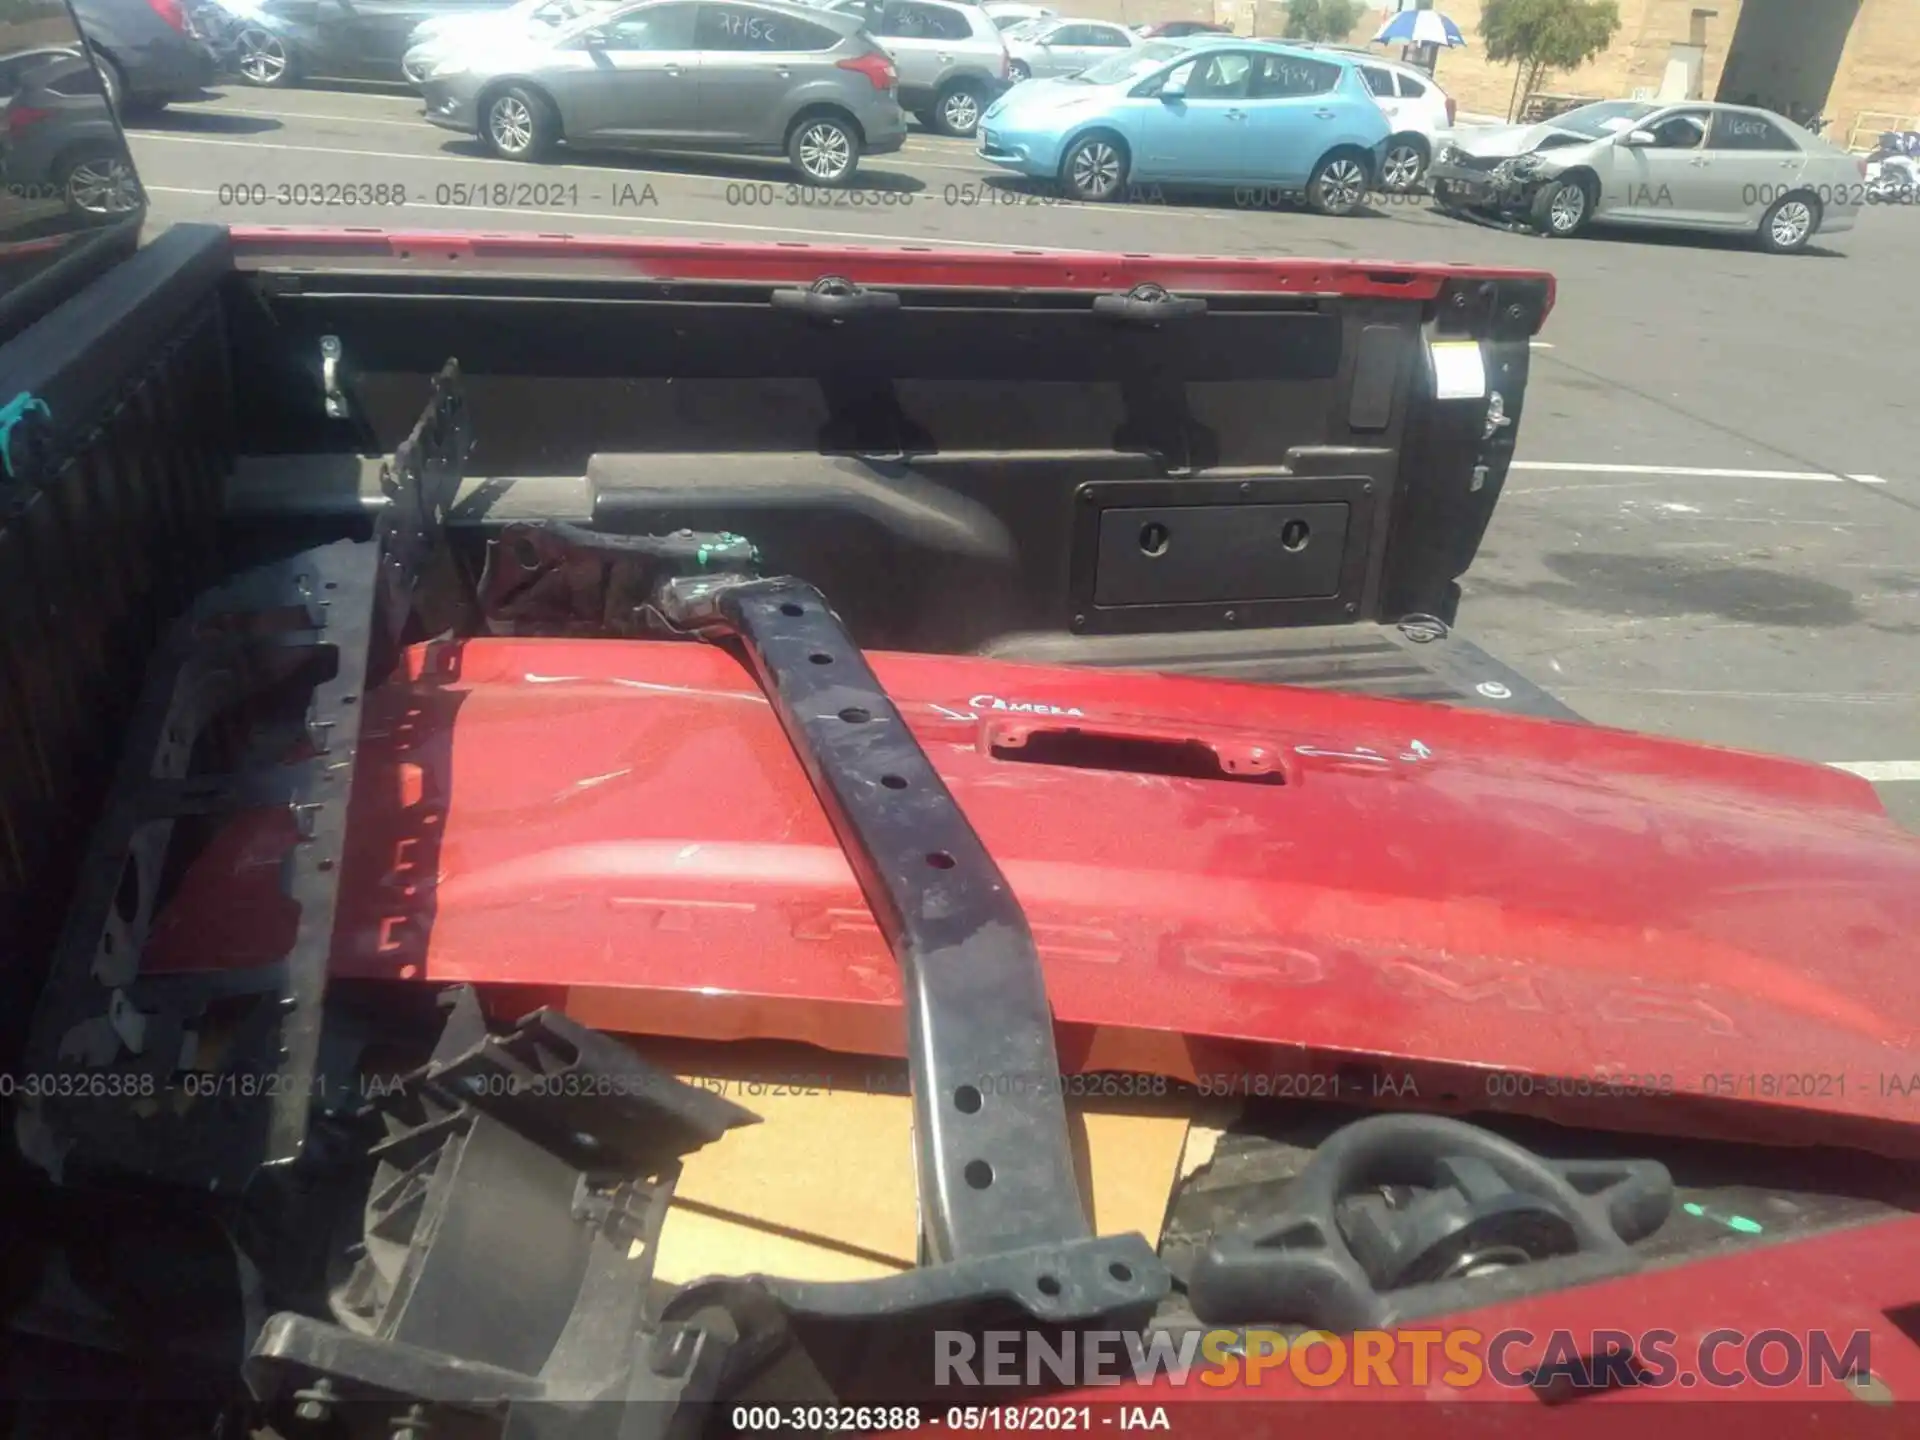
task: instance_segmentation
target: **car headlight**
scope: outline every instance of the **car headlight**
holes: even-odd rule
[[[464,61],[449,58],[433,62],[428,69],[426,79],[436,81],[451,79],[466,73],[469,67]]]

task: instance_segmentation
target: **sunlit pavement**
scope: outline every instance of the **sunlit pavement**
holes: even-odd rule
[[[1722,238],[1637,236],[1556,242],[1448,221],[1417,200],[1380,204],[1364,217],[1331,221],[1254,194],[1149,195],[1118,207],[1069,204],[980,162],[969,142],[916,133],[902,152],[865,161],[856,187],[838,194],[799,186],[778,161],[567,155],[539,167],[490,160],[476,143],[426,125],[414,96],[364,87],[275,91],[231,87],[134,130],[132,142],[158,221],[620,233],[757,241],[818,237],[826,241],[1468,262],[1550,268],[1560,279],[1560,302],[1536,352],[1518,467],[1470,580],[1461,623],[1478,640],[1595,721],[1865,767],[1893,811],[1920,830],[1920,455],[1915,454],[1913,338],[1920,333],[1920,209],[1870,210],[1854,230],[1801,257],[1769,257]]]

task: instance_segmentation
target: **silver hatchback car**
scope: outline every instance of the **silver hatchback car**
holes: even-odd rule
[[[478,137],[496,154],[508,159],[542,160],[562,141],[583,147],[785,155],[807,183],[841,186],[852,178],[862,155],[898,151],[907,137],[894,63],[853,17],[773,0],[644,0],[545,35],[487,34],[442,57],[422,83],[427,120]]]

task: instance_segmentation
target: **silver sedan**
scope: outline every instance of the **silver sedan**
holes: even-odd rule
[[[1030,21],[1007,28],[1004,37],[1009,56],[1009,78],[1016,82],[1032,78],[1056,78],[1074,75],[1108,58],[1137,47],[1145,42],[1121,25],[1105,21],[1049,18]]]
[[[1701,102],[1668,105],[1610,100],[1585,106],[1534,126],[1459,127],[1429,172],[1438,207],[1528,225],[1551,237],[1569,237],[1594,224],[1749,233],[1766,249],[1782,254],[1804,249],[1815,237],[1850,230],[1867,198],[1863,162],[1778,114],[1754,108]]]

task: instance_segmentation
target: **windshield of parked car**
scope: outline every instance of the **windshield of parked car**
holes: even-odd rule
[[[1072,78],[1077,82],[1095,85],[1122,84],[1146,77],[1162,66],[1189,53],[1189,47],[1174,42],[1156,41],[1121,52],[1097,63]]]
[[[1554,117],[1550,123],[1556,127],[1596,139],[1629,129],[1634,123],[1657,110],[1659,106],[1638,102],[1606,102],[1579,107]]]

